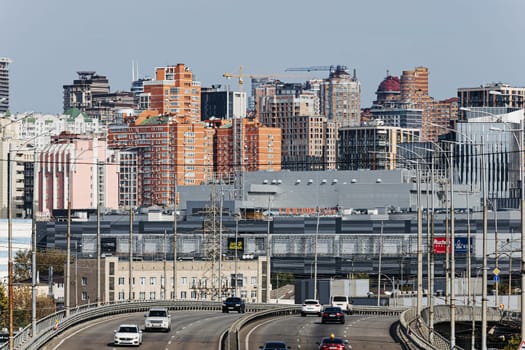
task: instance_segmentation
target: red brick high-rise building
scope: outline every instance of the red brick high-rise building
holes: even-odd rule
[[[199,82],[193,80],[193,74],[191,70],[183,64],[178,64],[175,66],[169,66],[156,68],[155,80],[144,82],[144,91],[140,100],[148,100],[145,104],[149,110],[155,110],[163,114],[167,114],[188,117],[195,121],[199,121],[201,113],[200,111],[201,105],[201,87]]]

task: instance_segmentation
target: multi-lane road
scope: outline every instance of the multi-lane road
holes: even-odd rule
[[[284,340],[293,349],[318,349],[316,343],[323,337],[331,333],[346,338],[354,349],[375,350],[383,349],[390,350],[398,350],[402,347],[394,341],[390,335],[390,327],[399,318],[382,316],[347,316],[345,325],[335,324],[321,324],[320,318],[315,316],[303,317],[293,315],[258,321],[247,326],[241,333],[241,349],[245,350],[258,349],[266,340]],[[219,311],[172,311],[172,328],[169,333],[155,332],[143,333],[143,343],[140,348],[144,350],[173,350],[182,348],[191,350],[218,349],[220,335],[241,315],[236,313],[224,314]],[[67,331],[59,337],[46,345],[45,350],[86,350],[113,349],[113,330],[123,323],[135,323],[142,327],[144,320],[144,314],[133,313],[94,321]]]

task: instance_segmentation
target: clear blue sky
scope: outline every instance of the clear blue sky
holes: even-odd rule
[[[12,112],[34,111],[53,114],[62,112],[62,86],[72,82],[79,70],[93,70],[109,78],[112,91],[129,90],[131,78],[131,61],[139,62],[139,74],[152,76],[155,67],[180,63],[188,65],[203,86],[226,82],[222,76],[224,72],[236,73],[242,64],[246,74],[284,74],[287,67],[342,64],[356,70],[362,85],[362,106],[367,108],[374,99],[376,89],[388,69],[392,75],[400,75],[403,70],[425,65],[430,71],[430,95],[439,100],[455,96],[458,87],[476,86],[484,83],[502,82],[517,86],[525,86],[525,0],[442,0],[436,1],[414,0],[324,0],[261,0],[152,0],[146,1],[124,0],[3,0],[0,6],[0,57],[10,57],[13,61],[10,68]],[[311,77],[321,77],[324,72],[318,72]]]

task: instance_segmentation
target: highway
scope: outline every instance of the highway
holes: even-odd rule
[[[317,342],[331,333],[348,340],[353,350],[398,350],[402,349],[401,345],[394,342],[389,332],[392,324],[399,320],[399,317],[374,316],[347,316],[345,324],[322,324],[320,318],[315,316],[303,317],[296,315],[261,321],[246,327],[241,333],[241,350],[256,350],[267,340],[283,340],[293,349],[313,350],[318,348]]]
[[[316,342],[332,333],[348,340],[353,349],[376,350],[399,350],[403,348],[390,337],[390,328],[393,323],[398,321],[399,317],[347,315],[345,324],[321,324],[319,317],[314,316],[302,317],[298,315],[291,315],[257,321],[243,328],[240,338],[242,350],[257,350],[266,340],[283,340],[293,349],[318,349]],[[169,350],[180,349],[182,345],[187,349],[218,349],[218,341],[220,336],[231,324],[243,314],[235,313],[224,314],[219,311],[171,311],[172,327],[171,332],[167,333],[159,332],[143,332],[143,343],[139,348],[145,350],[164,349]],[[134,313],[115,316],[110,318],[100,319],[74,328],[65,332],[44,347],[45,350],[75,350],[114,349],[113,342],[113,330],[123,323],[134,323],[143,328],[144,313]]]
[[[172,327],[170,333],[156,332],[143,332],[143,343],[139,348],[143,350],[169,350],[180,349],[183,343],[185,348],[189,350],[218,349],[218,341],[221,334],[238,318],[243,314],[233,313],[224,314],[219,311],[171,311]],[[144,313],[134,313],[95,321],[66,332],[45,346],[45,350],[78,350],[113,349],[113,331],[122,323],[136,323],[143,329],[144,321]]]

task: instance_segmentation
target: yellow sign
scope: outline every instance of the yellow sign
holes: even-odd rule
[[[498,275],[500,272],[501,271],[497,268],[496,267],[493,271],[494,276],[495,275]]]
[[[236,241],[231,241],[229,244],[229,249],[232,250],[243,250],[243,241],[239,241],[235,242]]]

